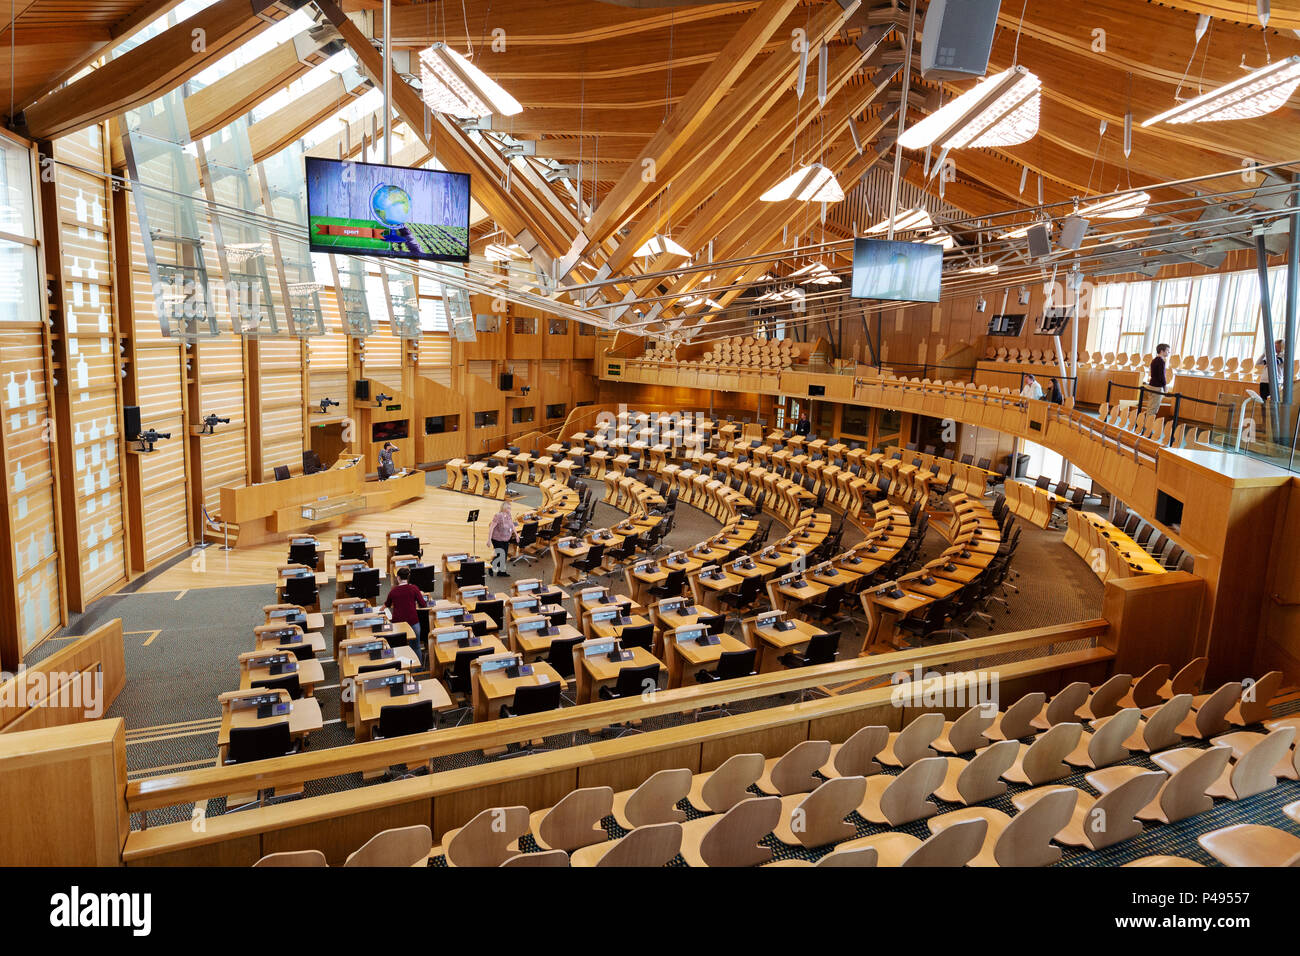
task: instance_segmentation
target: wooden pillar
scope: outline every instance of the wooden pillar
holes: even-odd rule
[[[131,258],[129,191],[123,187],[112,192],[110,208],[111,247],[113,256],[115,317],[120,316],[117,329],[119,353],[120,407],[139,405],[137,352],[134,333],[134,315],[133,274]],[[133,575],[144,572],[146,565],[145,558],[140,457],[127,452],[127,436],[123,434],[119,447],[119,463],[123,480],[123,525],[126,537],[124,544],[128,558],[128,572]],[[112,169],[115,181],[124,181],[127,173],[123,166]]]

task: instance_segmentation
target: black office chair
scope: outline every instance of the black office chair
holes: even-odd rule
[[[423,553],[419,537],[413,536],[399,536],[394,541],[393,551],[395,555],[410,555],[421,557]]]
[[[340,543],[340,549],[339,556],[340,560],[355,560],[370,561],[371,550],[364,539],[354,540],[343,539]]]
[[[326,470],[318,455],[314,450],[309,449],[302,452],[302,468],[304,476],[319,473]]]
[[[471,666],[473,659],[493,652],[490,647],[459,648],[451,668],[446,673],[446,682],[451,695],[467,699],[472,696]]]
[[[500,708],[500,716],[504,718],[545,712],[558,709],[560,705],[562,684],[552,681],[545,684],[529,685],[522,685],[516,688],[512,704],[502,704]]]
[[[606,700],[612,700],[638,697],[648,689],[657,685],[659,670],[658,663],[642,666],[624,666],[619,672],[614,687],[606,686],[599,689],[599,698]],[[618,737],[639,732],[629,724],[619,725]]]
[[[655,599],[665,599],[679,596],[686,581],[686,572],[682,569],[671,569],[662,583],[648,589],[648,593]]]
[[[704,615],[702,614],[697,616],[697,623],[706,627],[709,633],[715,635],[720,635],[725,632],[726,616],[722,614],[710,615]]]
[[[584,576],[574,586],[579,586],[590,581],[594,572],[602,567],[605,549],[606,545],[598,543],[590,545],[587,554],[574,561],[571,566],[576,570],[580,571]]]
[[[243,763],[279,757],[295,752],[296,749],[291,740],[289,720],[243,728],[231,728],[226,757],[226,763]]]
[[[314,569],[318,566],[318,553],[315,543],[304,543],[302,544],[291,544],[288,555],[288,563],[302,565]]]
[[[366,568],[354,571],[351,579],[346,586],[345,592],[348,596],[361,598],[374,602],[378,600],[380,589],[380,573],[378,569]]]
[[[252,687],[265,688],[269,690],[280,689],[286,690],[293,700],[301,699],[303,695],[299,674],[295,673],[281,675],[250,681]]]
[[[756,577],[746,577],[737,591],[721,594],[720,599],[722,604],[734,611],[739,612],[750,606],[757,600],[762,579]]]
[[[285,603],[294,604],[309,610],[319,610],[319,593],[314,574],[300,577],[293,577],[286,579],[284,595]]]
[[[462,561],[454,577],[457,588],[484,584],[485,578],[485,566],[482,560],[474,559]]]
[[[538,541],[538,523],[534,521],[523,522],[516,544],[516,553],[512,560],[513,563],[526,562],[530,564],[539,559],[537,555],[529,553],[528,549],[535,546]]]
[[[498,598],[497,599],[479,600],[475,606],[475,611],[486,614],[497,626],[499,630],[505,627],[504,617],[504,601]]]
[[[291,476],[290,470],[288,466],[274,466],[273,471],[273,476],[276,481],[288,480]]]
[[[584,639],[581,635],[568,638],[554,638],[551,642],[546,661],[554,670],[567,680],[573,678],[575,673],[575,666],[573,656],[573,648]]]
[[[754,675],[757,651],[754,647],[742,650],[726,651],[720,655],[717,666],[713,671],[705,670],[697,671],[695,675],[697,682],[707,683]]]
[[[623,648],[628,649],[639,647],[649,650],[653,646],[654,632],[653,624],[625,626],[620,635],[620,643]]]
[[[435,726],[435,714],[431,700],[419,700],[401,704],[392,704],[381,707],[376,737],[392,738],[431,731]]]
[[[310,644],[305,640],[296,644],[277,647],[276,650],[283,653],[291,653],[297,661],[301,661],[315,658],[315,652]]]
[[[832,662],[837,658],[840,635],[837,630],[811,636],[803,655],[792,652],[779,657],[778,661],[788,668],[813,666]]]

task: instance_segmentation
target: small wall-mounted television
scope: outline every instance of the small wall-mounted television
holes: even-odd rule
[[[470,176],[465,173],[306,157],[306,182],[310,252],[352,254],[466,263],[469,257]]]
[[[988,335],[993,336],[1018,337],[1021,333],[1026,318],[1026,314],[996,314],[989,320]]]
[[[1070,318],[1070,310],[1066,307],[1056,307],[1045,310],[1036,327],[1035,334],[1054,336],[1062,334],[1068,325]]]
[[[855,238],[851,297],[899,301],[939,302],[940,296],[943,248],[935,244]]]
[[[384,422],[372,423],[372,442],[397,441],[408,437],[409,424],[407,420],[396,420]]]

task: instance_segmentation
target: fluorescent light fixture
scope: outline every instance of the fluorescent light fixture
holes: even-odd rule
[[[1023,67],[1017,66],[982,81],[973,88],[905,131],[898,139],[898,146],[912,150],[923,149],[936,143],[943,149],[975,148],[1013,145],[1029,141],[1038,131],[1041,82],[1037,76]]]
[[[988,265],[976,265],[957,270],[952,274],[957,275],[998,275],[999,267],[995,264]]]
[[[789,278],[798,279],[801,284],[823,285],[840,284],[842,280],[836,275],[823,263],[818,260],[790,274]]]
[[[464,118],[478,118],[493,115],[511,116],[523,111],[521,104],[468,60],[444,43],[439,42],[420,52],[422,97],[431,110]]]
[[[1212,122],[1259,117],[1270,113],[1284,105],[1300,83],[1300,56],[1291,56],[1255,70],[1239,79],[1182,103],[1142,122],[1144,128],[1163,121],[1175,124],[1198,122]]]
[[[1055,225],[1054,221],[1050,220],[1043,220],[1043,221],[1027,223],[1023,225],[1004,233],[1000,234],[999,238],[1004,239],[1016,239],[1025,238],[1029,230],[1036,226],[1045,226],[1049,234],[1054,231]]]
[[[324,287],[322,283],[307,281],[309,282],[288,283],[288,290],[290,295],[301,296],[310,295],[322,291]]]
[[[1087,219],[1121,219],[1137,217],[1144,213],[1151,197],[1146,191],[1126,193],[1101,200],[1084,206],[1078,210],[1077,215]]]
[[[907,232],[932,228],[933,222],[927,210],[920,208],[914,208],[899,213],[893,217],[894,228],[896,232]],[[869,235],[888,232],[891,220],[887,219],[867,229],[865,233]]]
[[[489,261],[498,262],[504,262],[528,259],[527,253],[517,244],[504,245],[496,243],[491,243],[484,249],[484,255]]]
[[[722,305],[714,299],[704,296],[694,296],[681,300],[680,304],[684,307],[691,307],[699,305],[705,305],[709,308],[714,310],[721,309]]]
[[[763,194],[759,200],[766,202],[777,202],[791,200],[806,202],[838,202],[844,200],[844,193],[831,170],[820,163],[816,163],[802,168]]]
[[[947,250],[955,248],[956,244],[955,240],[952,235],[944,231],[939,231],[922,239],[922,243],[938,245]]]
[[[246,243],[226,243],[225,250],[227,260],[233,265],[239,265],[251,259],[268,254],[271,250],[269,242],[250,242]]]
[[[634,252],[634,256],[653,256],[667,253],[684,257],[690,257],[690,252],[666,235],[662,234],[656,234],[644,243]]]

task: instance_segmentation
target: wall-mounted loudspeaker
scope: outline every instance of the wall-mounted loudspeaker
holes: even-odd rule
[[[357,380],[354,384],[354,398],[359,401],[370,401],[370,385],[369,380],[362,380]]]
[[[510,391],[513,387],[513,375],[510,373],[502,373],[499,378],[499,389],[502,391]]]
[[[139,406],[124,406],[123,413],[124,436],[126,440],[130,441],[135,440],[141,431],[141,418]]]
[[[1071,250],[1079,249],[1089,226],[1089,221],[1079,216],[1070,216],[1063,221],[1061,235],[1059,241],[1064,248]]]
[[[1051,254],[1051,242],[1049,229],[1046,224],[1037,224],[1030,227],[1027,232],[1028,245],[1031,258],[1045,258]]]
[[[983,77],[987,70],[1001,0],[931,0],[923,23],[921,53],[921,73],[927,81],[965,79]]]

